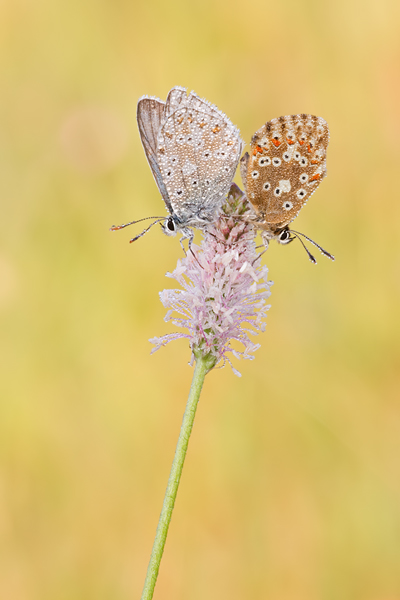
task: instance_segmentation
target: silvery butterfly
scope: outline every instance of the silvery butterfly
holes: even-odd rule
[[[220,207],[228,192],[238,164],[243,145],[239,131],[231,122],[228,117],[216,107],[192,92],[188,96],[185,88],[175,87],[170,90],[165,102],[153,97],[144,96],[138,101],[137,114],[138,128],[145,153],[160,193],[170,214],[168,217],[146,217],[154,220],[151,225],[130,241],[133,242],[146,233],[154,224],[162,222],[162,230],[168,235],[182,234],[181,243],[184,238],[189,239],[189,249],[194,236],[192,227],[202,229],[214,221]],[[139,221],[133,222],[110,228],[117,230]]]

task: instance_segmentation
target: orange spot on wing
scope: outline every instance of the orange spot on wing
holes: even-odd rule
[[[311,151],[311,145],[309,144],[308,143],[307,147],[309,154]]]
[[[214,133],[218,133],[221,129],[218,125],[212,130],[213,132]]]
[[[253,151],[253,155],[256,155],[258,153],[263,153],[263,149],[259,146],[256,146],[254,150]]]
[[[304,145],[305,142],[301,140],[299,140],[300,145]]]
[[[289,139],[290,138],[286,138],[287,141],[289,145],[291,145],[295,143],[294,141]]]
[[[317,173],[311,177],[309,181],[312,182],[310,181],[315,181],[320,179],[320,175],[321,174]]]
[[[272,139],[272,143],[276,146],[274,147],[279,147],[281,144],[282,143],[278,140]]]
[[[319,164],[319,161],[314,159],[315,160],[311,160],[311,164]]]

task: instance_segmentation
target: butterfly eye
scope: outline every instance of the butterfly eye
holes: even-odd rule
[[[286,210],[288,211],[289,210],[292,208],[293,208],[293,206],[292,202],[288,201],[286,201],[283,205],[282,207]]]
[[[271,159],[268,157],[261,157],[258,162],[260,166],[267,166],[271,164]]]
[[[266,191],[268,191],[269,190],[271,186],[269,182],[265,182],[263,185],[263,189]]]
[[[272,161],[273,165],[276,166],[280,166],[281,164],[281,159],[277,157],[275,157]]]
[[[285,244],[291,242],[293,238],[290,237],[290,232],[287,230],[285,230],[281,232],[279,236],[279,242],[283,243]]]
[[[287,152],[286,151],[283,155],[283,159],[287,162],[290,160],[290,154]]]
[[[302,157],[300,161],[300,164],[303,166],[307,166],[308,162],[308,160],[304,157]]]
[[[306,193],[307,192],[303,189],[299,189],[301,190],[298,190],[297,194],[296,194],[299,199],[303,199],[305,197]]]
[[[257,179],[259,176],[259,172],[255,170],[255,172],[254,170],[251,174],[251,176],[253,179]]]
[[[274,194],[277,198],[281,193],[281,191],[279,187],[278,187],[274,190]]]
[[[166,225],[167,229],[172,232],[175,231],[175,225],[174,221],[172,217],[169,217],[167,220]]]
[[[300,182],[305,183],[308,179],[308,175],[306,173],[302,173],[304,174],[301,174],[299,178],[300,180]]]

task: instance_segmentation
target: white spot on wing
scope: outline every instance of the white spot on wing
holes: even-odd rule
[[[188,160],[186,160],[185,163],[182,168],[182,171],[184,175],[190,175],[196,171],[196,165],[195,165]]]
[[[279,183],[279,187],[281,190],[281,191],[286,193],[290,192],[291,188],[290,180],[280,180]]]

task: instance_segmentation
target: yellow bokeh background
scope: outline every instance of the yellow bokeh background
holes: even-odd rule
[[[298,241],[286,247],[273,244],[264,256],[273,284],[267,328],[254,361],[234,361],[243,378],[237,379],[229,367],[210,373],[205,382],[154,598],[158,600],[400,600],[400,204],[399,200],[400,76],[400,4],[395,0],[192,1],[144,2],[121,0],[3,0],[0,4],[0,182],[1,216],[0,277],[1,344],[0,423],[0,598],[6,600],[125,600],[139,598],[192,374],[186,341],[179,341],[151,356],[148,338],[173,331],[157,294],[173,283],[164,276],[182,255],[178,240],[165,237],[156,227],[133,246],[127,242],[139,229],[109,233],[110,225],[166,212],[141,147],[136,124],[136,102],[143,93],[165,98],[171,86],[182,85],[215,103],[239,127],[246,142],[265,121],[281,115],[304,112],[321,115],[330,125],[327,178],[296,220],[296,226],[337,256],[334,264],[317,253],[318,266],[311,265]]]

